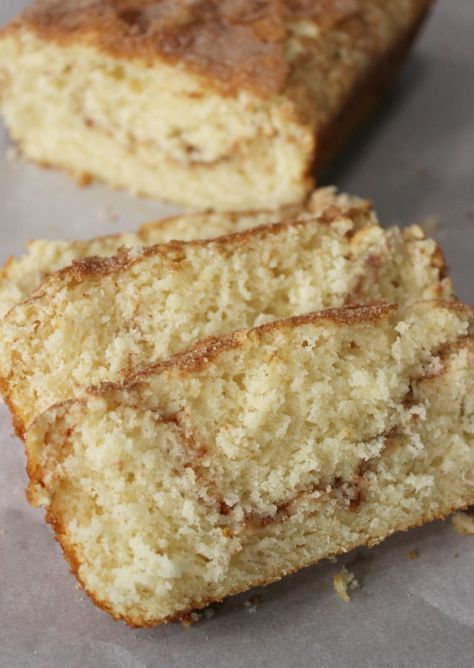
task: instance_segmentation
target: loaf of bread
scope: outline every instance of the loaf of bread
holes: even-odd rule
[[[26,156],[38,162],[66,169],[84,184],[97,177],[117,187],[197,208],[244,209],[284,205],[301,201],[314,185],[314,175],[369,113],[395,77],[432,1],[426,0],[202,0],[175,2],[170,0],[38,0],[0,33],[0,106],[11,135]]]
[[[400,309],[381,303],[307,315],[212,339],[122,385],[109,384],[87,392],[79,399],[50,408],[34,422],[26,437],[31,503],[43,506],[73,571],[92,599],[105,610],[135,626],[157,625],[254,586],[272,582],[291,572],[360,545],[374,545],[392,533],[438,518],[474,502],[474,342],[468,326],[474,324],[474,310],[457,303],[429,302]]]
[[[328,208],[336,206],[342,211],[354,208],[365,208],[376,223],[376,214],[372,211],[370,202],[357,197],[338,193],[331,187],[316,189],[308,199],[304,206],[288,207],[280,211],[268,210],[258,210],[246,212],[212,212],[188,214],[172,217],[145,224],[135,232],[125,233],[78,241],[63,241],[35,240],[29,243],[27,253],[18,259],[10,258],[0,270],[0,319],[4,316],[11,307],[26,299],[46,276],[67,266],[75,259],[93,256],[109,257],[114,255],[122,248],[160,244],[175,240],[205,239],[230,234],[264,224],[321,215]]]
[[[29,300],[11,309],[0,323],[0,387],[13,413],[17,433],[21,436],[33,418],[52,404],[80,395],[83,389],[99,382],[120,380],[136,370],[185,350],[199,339],[314,310],[382,298],[402,303],[451,295],[451,281],[446,277],[442,253],[433,241],[426,240],[418,227],[385,230],[375,223],[370,212],[365,206],[342,212],[334,206],[318,218],[263,226],[213,240],[182,242],[126,250],[111,258],[89,258],[81,260],[47,278]]]

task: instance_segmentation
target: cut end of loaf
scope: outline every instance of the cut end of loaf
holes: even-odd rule
[[[303,201],[314,184],[308,169],[314,147],[313,131],[292,117],[291,105],[280,102],[271,105],[246,92],[236,97],[224,98],[203,80],[164,62],[158,62],[151,68],[133,60],[117,60],[82,43],[65,47],[46,41],[27,30],[0,38],[0,64],[4,81],[0,105],[12,137],[27,157],[41,164],[62,168],[84,184],[98,178],[116,188],[125,188],[133,193],[174,202],[195,209],[249,209],[257,206],[275,208]],[[39,79],[42,86],[40,91],[36,84]]]
[[[206,1],[172,8],[169,3],[128,3],[124,11],[108,0],[91,3],[39,2],[0,34],[0,105],[11,135],[26,156],[42,164],[63,168],[84,185],[96,178],[129,191],[176,202],[195,209],[244,209],[301,203],[314,185],[315,171],[365,119],[395,77],[429,7],[431,0],[397,0],[382,6],[378,0],[347,2],[291,5],[279,2],[244,8],[245,15]]]

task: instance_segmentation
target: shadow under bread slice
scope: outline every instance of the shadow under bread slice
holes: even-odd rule
[[[266,209],[244,212],[214,212],[183,214],[145,224],[135,231],[83,240],[60,240],[54,241],[43,239],[31,241],[26,254],[19,258],[10,258],[0,270],[0,318],[4,316],[10,308],[28,298],[41,281],[48,275],[69,265],[73,260],[93,256],[112,257],[122,248],[127,248],[167,243],[172,240],[187,240],[211,238],[234,233],[259,225],[321,215],[326,209],[332,206],[345,210],[355,207],[360,209],[365,207],[376,223],[376,217],[368,201],[357,197],[338,193],[332,186],[315,190],[304,205],[286,208],[278,211]]]
[[[199,339],[319,309],[382,298],[401,303],[451,294],[451,282],[446,278],[442,255],[435,243],[424,238],[419,228],[385,230],[373,222],[371,214],[364,208],[343,212],[334,207],[318,218],[260,227],[215,240],[179,242],[125,251],[111,258],[91,258],[74,262],[72,266],[51,275],[30,299],[12,309],[0,323],[0,386],[13,415],[17,431],[21,436],[32,419],[52,404],[80,395],[84,388],[103,381],[121,380],[137,370],[189,348]]]
[[[472,333],[474,310],[457,302],[426,302],[400,308],[382,302],[311,314],[204,341],[185,353],[143,372],[126,384],[107,384],[84,393],[81,398],[52,407],[36,419],[26,435],[30,502],[43,506],[74,573],[96,604],[132,625],[147,626],[179,618],[193,609],[261,584],[267,584],[316,561],[364,545],[374,545],[391,534],[439,518],[474,502],[474,344]]]

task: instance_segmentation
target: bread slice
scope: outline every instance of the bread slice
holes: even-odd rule
[[[396,75],[432,0],[318,0],[314,2],[269,0],[171,2],[167,0],[38,0],[0,34],[0,106],[11,135],[28,158],[72,172],[84,184],[97,177],[117,187],[197,208],[243,209],[279,206],[301,201],[314,184],[314,174],[366,116]]]
[[[186,214],[168,218],[145,224],[136,231],[85,240],[62,241],[36,240],[29,243],[27,253],[18,259],[10,258],[0,270],[0,319],[4,316],[10,308],[29,297],[33,291],[46,276],[69,265],[73,260],[91,256],[109,257],[114,255],[122,248],[127,248],[167,243],[172,240],[186,240],[212,238],[237,232],[259,225],[320,215],[329,207],[336,206],[343,211],[352,208],[365,208],[376,223],[376,217],[369,202],[358,197],[337,193],[334,187],[315,189],[304,206],[289,207],[277,212],[269,209],[244,212],[213,212]]]
[[[26,436],[32,504],[43,505],[74,573],[93,600],[114,616],[136,626],[152,625],[184,616],[186,612],[257,585],[269,583],[293,571],[361,545],[374,545],[392,533],[433,520],[474,502],[474,342],[468,328],[474,321],[474,309],[455,303],[422,303],[401,309],[382,303],[311,314],[210,340],[188,352],[143,373],[130,384],[108,385],[86,392],[81,399],[52,407],[36,420]]]
[[[12,411],[19,436],[33,418],[52,404],[78,396],[86,386],[104,381],[120,380],[135,370],[186,349],[199,339],[314,310],[381,298],[404,302],[451,295],[451,282],[446,278],[442,253],[433,241],[426,240],[418,227],[384,230],[374,222],[365,207],[343,213],[333,207],[319,218],[264,226],[214,240],[178,242],[141,249],[133,248],[111,258],[87,258],[50,276],[30,299],[11,310],[0,324],[0,387]]]

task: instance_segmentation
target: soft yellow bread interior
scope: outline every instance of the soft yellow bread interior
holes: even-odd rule
[[[421,303],[400,310],[385,304],[349,308],[281,321],[197,345],[195,349],[138,376],[132,384],[91,389],[81,399],[53,407],[36,420],[26,436],[31,502],[45,507],[71,565],[87,592],[101,607],[135,625],[154,625],[258,584],[273,581],[294,570],[362,544],[373,545],[393,532],[425,522],[474,502],[474,349],[469,327],[474,311],[455,302],[450,304]]]
[[[376,215],[370,208],[370,203],[357,197],[338,193],[331,187],[317,189],[313,192],[304,206],[289,207],[277,212],[269,209],[244,212],[213,212],[185,214],[145,224],[136,231],[85,240],[53,241],[42,239],[29,242],[27,254],[17,259],[11,257],[0,271],[0,318],[4,316],[11,307],[26,299],[46,276],[69,265],[73,260],[91,256],[109,257],[114,255],[122,248],[127,248],[167,243],[172,240],[187,240],[211,238],[234,233],[259,225],[319,215],[331,206],[336,206],[342,210],[366,207],[368,216],[376,223]]]
[[[134,0],[126,4],[103,0],[94,3],[56,2],[39,2],[0,34],[0,109],[12,136],[26,156],[36,161],[66,169],[84,183],[95,177],[133,192],[174,201],[193,208],[240,209],[268,206],[277,207],[302,201],[314,184],[314,166],[321,163],[366,116],[394,78],[430,4],[430,0],[360,0],[356,3],[326,3],[312,8],[312,3],[246,3],[235,11],[245,17],[229,30],[226,50],[225,19],[213,40],[202,41],[209,28],[209,4],[222,19],[233,8],[202,2],[202,19],[188,23],[181,3],[156,3],[155,19],[168,12],[171,29],[180,45],[176,55],[166,29],[153,37],[153,19],[147,29],[139,27],[141,19],[146,19],[149,4]],[[81,16],[86,18],[87,29],[81,30]],[[163,50],[171,46],[171,59]]]
[[[445,278],[442,256],[435,243],[425,239],[419,227],[385,230],[374,223],[366,208],[343,213],[335,209],[319,218],[261,227],[230,236],[203,242],[183,242],[125,251],[112,258],[88,258],[50,276],[30,299],[12,309],[0,324],[0,380],[3,393],[13,413],[19,435],[33,418],[52,404],[78,395],[91,384],[122,379],[137,369],[184,350],[199,339],[314,310],[382,298],[403,303],[451,294],[451,282]]]
[[[64,48],[26,31],[0,40],[0,66],[4,77],[1,107],[12,138],[18,142],[23,153],[33,160],[66,169],[79,179],[97,177],[117,187],[196,208],[248,209],[271,202],[272,208],[302,200],[313,184],[307,169],[314,148],[312,128],[296,122],[285,100],[266,100],[244,91],[238,95],[224,97],[210,87],[202,77],[192,76],[183,69],[158,62],[149,68],[140,61],[113,58],[86,45],[74,45]]]

